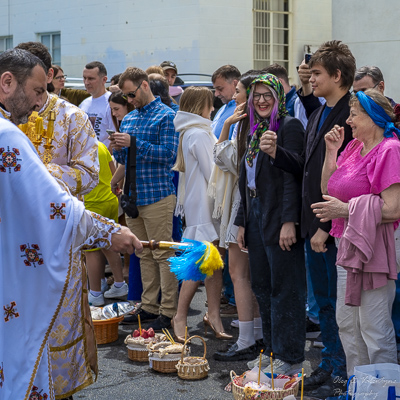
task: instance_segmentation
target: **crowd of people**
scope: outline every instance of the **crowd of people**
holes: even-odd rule
[[[184,239],[213,242],[226,264],[204,280],[208,306],[203,318],[205,334],[209,328],[218,340],[234,340],[224,328],[221,315],[237,315],[238,339],[212,356],[220,362],[247,361],[250,369],[258,363],[261,349],[263,372],[290,375],[301,371],[305,355],[307,325],[319,325],[323,346],[320,364],[304,382],[305,391],[318,399],[346,392],[346,382],[358,364],[397,363],[400,340],[400,294],[396,239],[400,216],[400,106],[384,95],[385,83],[379,67],[356,68],[356,61],[347,45],[335,40],[324,43],[298,70],[301,87],[290,86],[286,69],[277,63],[241,74],[235,66],[223,65],[212,74],[214,93],[206,87],[174,87],[178,69],[170,60],[143,70],[133,66],[108,80],[106,66],[97,60],[87,64],[82,72],[86,91],[63,88],[66,76],[60,66],[51,64],[50,52],[39,42],[26,42],[0,55],[0,190],[3,195],[0,207],[1,266],[3,277],[0,294],[6,312],[0,349],[0,389],[11,399],[42,390],[49,398],[67,399],[94,381],[93,373],[97,375],[97,357],[88,304],[103,306],[106,298],[119,299],[128,295],[129,253],[137,252],[143,290],[140,303],[121,323],[136,324],[140,320],[156,331],[171,327],[176,341],[184,343],[189,308],[200,282],[178,280],[169,269],[169,250],[143,248],[139,240],[170,241]],[[137,214],[124,213],[117,201],[123,191],[133,204]],[[106,263],[110,266],[114,279],[109,287],[105,274]],[[214,97],[224,104],[214,115]],[[38,290],[39,282],[48,281],[48,291]]]

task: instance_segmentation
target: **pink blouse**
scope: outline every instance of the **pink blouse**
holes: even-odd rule
[[[328,194],[346,203],[351,199],[366,194],[379,194],[384,190],[396,183],[400,183],[400,142],[396,135],[395,137],[385,139],[364,156],[361,156],[361,151],[363,147],[363,143],[356,139],[352,140],[338,158],[337,163],[338,168],[332,175],[328,182]],[[332,220],[332,228],[330,232],[332,236],[340,238],[342,236],[344,227],[344,218],[340,218]],[[399,221],[396,221],[395,228],[399,225]]]

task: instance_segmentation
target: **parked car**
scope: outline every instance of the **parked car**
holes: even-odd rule
[[[211,79],[212,75],[206,74],[184,73],[180,73],[182,74],[178,74],[174,84],[174,86],[181,86],[184,90],[190,86],[204,86],[209,88],[214,93],[213,85]],[[214,110],[212,114],[211,113],[211,118],[213,118],[217,112],[223,105],[222,101],[218,98],[214,96]],[[197,77],[196,78],[200,77],[202,79],[188,79],[193,77]]]

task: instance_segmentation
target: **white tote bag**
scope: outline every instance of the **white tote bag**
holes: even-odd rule
[[[395,400],[400,399],[400,365],[389,363],[382,363],[380,364],[376,364],[357,366],[354,368],[353,390],[348,391],[354,396],[352,400]]]

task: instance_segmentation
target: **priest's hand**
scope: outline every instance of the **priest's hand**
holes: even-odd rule
[[[124,226],[121,226],[121,230],[118,232],[113,234],[111,239],[112,243],[110,250],[121,253],[127,253],[131,254],[135,252],[142,252],[143,246],[139,239],[130,231],[130,229]]]

